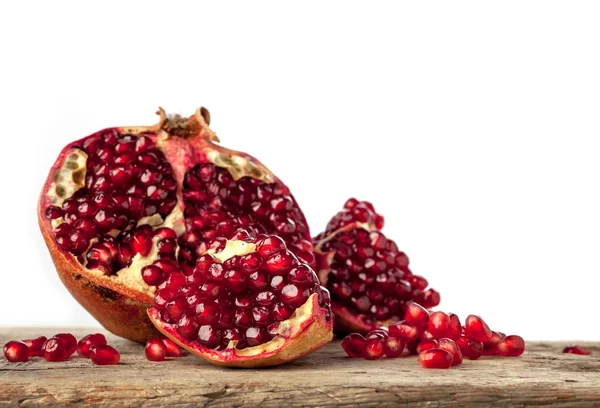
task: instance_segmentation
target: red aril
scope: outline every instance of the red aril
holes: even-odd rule
[[[156,286],[162,284],[171,273],[191,274],[199,257],[209,249],[209,243],[218,238],[232,239],[243,229],[252,237],[265,233],[279,235],[295,257],[314,268],[315,260],[312,242],[307,222],[291,192],[274,174],[255,158],[247,154],[221,147],[215,134],[209,127],[209,112],[202,108],[189,118],[167,116],[161,108],[159,122],[156,126],[108,128],[69,144],[60,153],[48,175],[38,202],[38,219],[41,230],[60,277],[71,294],[106,328],[117,335],[142,343],[159,334],[147,317],[146,310],[152,306]]]
[[[376,213],[371,203],[350,198],[344,205],[344,209],[331,219],[323,232],[314,238],[317,261],[317,271],[321,284],[327,287],[331,294],[336,330],[343,333],[357,332],[365,334],[373,328],[402,320],[411,301],[416,301],[428,309],[439,304],[439,294],[432,289],[427,289],[427,280],[412,273],[406,254],[400,251],[394,241],[388,238],[380,231],[384,223],[383,217]]]
[[[418,361],[421,366],[425,368],[434,369],[446,369],[452,367],[453,358],[451,353],[445,350],[437,348],[433,348],[420,352],[418,356]]]
[[[61,339],[64,343],[67,351],[67,356],[70,356],[76,351],[77,347],[77,340],[72,334],[68,333],[60,333],[53,336],[53,337]]]
[[[438,339],[444,337],[450,329],[450,320],[449,316],[445,313],[440,311],[436,311],[431,313],[429,318],[428,325],[428,331],[433,337]]]
[[[447,338],[440,338],[438,341],[438,348],[445,350],[451,353],[453,358],[452,361],[452,365],[458,365],[462,364],[463,358],[462,352],[454,340]]]
[[[162,340],[165,345],[167,349],[166,357],[179,357],[183,356],[183,349],[171,340],[167,338],[163,338]]]
[[[522,337],[515,335],[508,335],[496,345],[499,354],[503,356],[520,356],[524,352],[525,348],[525,343]]]
[[[90,348],[90,358],[93,363],[97,365],[117,365],[120,360],[120,355],[117,350],[112,347],[108,345],[95,345]]]
[[[375,360],[380,358],[384,356],[385,350],[385,341],[383,337],[377,336],[367,340],[363,349],[362,355],[365,359],[370,360]]]
[[[28,346],[29,350],[29,355],[30,357],[37,356],[41,356],[43,355],[42,348],[43,344],[46,342],[47,338],[45,336],[41,336],[36,338],[23,340],[22,342],[26,344]]]
[[[23,342],[19,341],[10,341],[4,345],[3,349],[4,357],[10,362],[24,362],[28,360],[29,356],[29,349],[27,345]]]
[[[461,335],[455,342],[458,346],[462,352],[463,356],[471,360],[476,360],[480,358],[483,354],[484,348],[483,343],[473,340],[465,335]]]
[[[409,343],[413,342],[418,339],[421,333],[418,328],[411,326],[407,324],[403,321],[389,325],[389,332],[391,336],[403,339],[405,342]]]
[[[472,339],[484,343],[488,342],[492,338],[493,334],[492,331],[486,323],[481,317],[474,315],[469,315],[465,322],[465,334]]]
[[[429,339],[431,340],[422,340],[418,345],[417,349],[417,353],[421,353],[423,351],[428,350],[434,348],[438,348],[438,340],[434,339]]]
[[[450,313],[449,315],[448,313],[449,321],[449,326],[446,335],[449,338],[456,340],[460,337],[462,331],[461,327],[461,323],[459,318],[456,314]]]
[[[391,337],[387,337],[384,342],[384,352],[386,356],[391,358],[400,357],[404,349],[404,342],[401,338]]]
[[[106,345],[107,343],[106,339],[104,335],[100,333],[90,334],[85,336],[77,342],[77,347],[76,349],[79,356],[86,358],[90,358],[90,348],[94,346],[101,345]]]
[[[563,349],[563,353],[567,353],[581,355],[588,355],[592,354],[589,351],[582,347],[578,345],[571,345],[569,346],[568,346]]]
[[[430,314],[424,307],[419,304],[415,302],[409,302],[406,309],[405,316],[405,322],[411,326],[423,328],[427,326],[430,318]]]
[[[362,357],[363,350],[366,342],[366,340],[361,334],[357,333],[353,333],[348,335],[342,340],[341,345],[344,350],[349,357]]]
[[[167,355],[167,347],[161,339],[155,338],[156,339],[151,339],[146,343],[145,348],[145,352],[146,358],[150,361],[163,361]]]
[[[44,359],[50,362],[57,362],[66,360],[69,356],[68,354],[67,347],[64,341],[58,338],[53,337],[47,340],[42,347],[42,350]]]

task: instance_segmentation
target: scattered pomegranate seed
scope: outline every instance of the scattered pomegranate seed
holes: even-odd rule
[[[474,315],[469,315],[466,320],[465,331],[466,335],[472,339],[484,343],[489,341],[492,337],[493,333],[489,327],[481,317]]]
[[[44,359],[50,362],[57,362],[66,360],[69,356],[68,354],[66,345],[64,341],[58,338],[53,337],[47,340],[42,347],[43,355]]]
[[[47,338],[44,336],[40,336],[40,337],[32,339],[28,339],[21,341],[24,343],[28,346],[29,350],[29,355],[30,357],[37,356],[41,356],[43,355],[42,348],[43,344],[46,342]]]
[[[77,348],[77,339],[72,334],[68,333],[60,333],[53,336],[53,337],[61,339],[64,343],[67,351],[67,357],[71,356],[76,350]]]
[[[363,353],[362,354],[365,359],[370,360],[375,360],[383,357],[385,351],[384,346],[385,339],[381,336],[376,336],[378,337],[373,337],[367,340],[363,349]]]
[[[5,344],[3,350],[5,358],[10,362],[24,362],[28,360],[29,356],[29,350],[28,346],[24,342],[18,341],[10,341]]]
[[[496,345],[499,354],[503,356],[520,356],[524,352],[525,348],[525,343],[523,338],[517,335],[508,335],[501,341]]]
[[[458,346],[462,352],[463,356],[471,360],[476,360],[480,358],[483,354],[484,348],[483,343],[473,340],[465,335],[461,335],[455,342]]]
[[[462,329],[461,327],[461,323],[459,318],[456,314],[450,313],[449,315],[448,313],[449,321],[449,327],[447,333],[446,332],[447,337],[456,340],[461,336]]]
[[[422,340],[418,345],[417,349],[417,353],[421,353],[423,351],[428,350],[434,348],[438,348],[438,340],[434,339],[429,339],[431,340]]]
[[[81,357],[90,358],[90,347],[97,345],[106,345],[107,343],[106,339],[104,335],[100,333],[96,333],[94,334],[90,334],[84,337],[78,342],[77,347],[77,352]]]
[[[106,345],[99,344],[91,346],[89,351],[91,360],[94,364],[99,365],[117,365],[120,360],[120,355],[117,350],[110,346]]]
[[[353,333],[348,335],[342,340],[341,345],[344,350],[348,356],[353,357],[362,357],[364,347],[366,343],[366,339],[362,335],[358,333]]]
[[[404,349],[404,342],[402,339],[394,337],[387,337],[384,342],[384,352],[386,356],[391,358],[400,357]]]
[[[407,307],[405,314],[405,323],[412,326],[417,327],[423,327],[427,326],[430,316],[428,311],[423,307],[419,304],[415,302],[410,302]]]
[[[486,342],[484,342],[484,347],[490,347],[496,345],[506,337],[506,335],[502,333],[494,331],[492,331],[492,337]]]
[[[162,340],[165,345],[167,349],[166,357],[179,357],[183,356],[183,351],[181,347],[171,340],[167,338],[163,338]]]
[[[589,351],[578,345],[572,345],[568,346],[563,349],[563,353],[567,353],[581,355],[591,355],[590,351]]]
[[[150,339],[146,344],[145,348],[145,352],[146,358],[150,361],[163,361],[167,354],[167,347],[161,339],[156,338],[154,339]]]
[[[438,340],[438,348],[445,350],[451,353],[453,358],[452,361],[452,365],[455,366],[462,364],[463,358],[462,352],[454,340],[447,338],[442,338]]]
[[[448,315],[443,312],[437,311],[430,314],[427,329],[431,335],[435,338],[440,338],[446,335],[450,328],[450,319]]]
[[[432,369],[446,369],[451,367],[453,360],[452,354],[445,350],[437,348],[427,350],[423,351],[418,355],[418,361],[421,366],[425,368]]]
[[[403,339],[407,342],[412,342],[418,339],[420,335],[420,332],[418,328],[411,326],[403,322],[396,323],[389,326],[389,332],[391,336]]]

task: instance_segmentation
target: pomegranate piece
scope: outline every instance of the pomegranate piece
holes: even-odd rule
[[[400,357],[404,349],[404,342],[402,339],[394,337],[387,337],[384,342],[384,352],[387,357],[393,358]]]
[[[90,358],[93,363],[97,365],[117,365],[120,360],[120,355],[117,350],[112,347],[108,345],[103,345],[95,345],[90,348]]]
[[[150,361],[163,361],[167,355],[167,351],[168,351],[167,347],[164,342],[160,339],[150,339],[146,344],[145,348],[145,352],[146,358]]]
[[[179,357],[183,356],[183,349],[171,340],[167,338],[162,338],[164,339],[161,339],[165,345],[167,349],[166,357]]]
[[[340,332],[358,332],[365,334],[374,327],[406,319],[405,313],[411,301],[416,301],[427,308],[433,307],[439,303],[439,293],[426,288],[428,284],[426,279],[411,272],[406,254],[400,251],[394,241],[386,237],[380,230],[383,226],[383,217],[376,213],[371,203],[365,201],[361,202],[352,198],[347,201],[343,210],[333,217],[323,232],[314,238],[315,248],[320,282],[329,289],[332,297],[332,309],[336,316],[335,323],[336,330]],[[422,315],[415,319],[423,319]]]
[[[315,258],[311,236],[306,219],[288,187],[259,161],[248,154],[221,147],[215,133],[209,128],[210,114],[202,108],[189,118],[168,115],[160,108],[160,121],[156,126],[108,128],[71,143],[61,151],[49,173],[39,199],[38,221],[43,235],[61,279],[73,295],[104,327],[120,336],[142,343],[159,334],[148,318],[146,311],[153,304],[154,286],[159,286],[173,273],[191,274],[198,258],[209,249],[209,244],[218,238],[233,239],[245,234],[255,239],[259,234],[273,234],[281,237],[294,257],[314,268]],[[138,275],[118,274],[125,268],[141,271]]]
[[[492,335],[491,337],[488,341],[484,342],[484,347],[487,348],[491,348],[491,347],[496,345],[502,341],[506,336],[506,335],[500,332],[492,331]]]
[[[10,341],[4,345],[3,350],[4,355],[6,359],[10,362],[24,362],[28,360],[29,356],[29,347],[24,342],[18,341]]]
[[[477,360],[483,355],[484,349],[483,343],[473,340],[465,335],[461,335],[455,342],[462,352],[463,356],[471,360]]]
[[[428,350],[434,348],[438,348],[438,340],[436,339],[431,339],[429,340],[423,340],[419,343],[417,348],[415,352],[420,353],[423,351]]]
[[[456,340],[460,337],[462,332],[461,323],[459,318],[456,314],[450,313],[448,316],[450,321],[449,322],[449,326],[446,335],[449,338]]]
[[[46,342],[47,338],[44,336],[40,336],[40,337],[32,339],[28,339],[21,341],[24,343],[28,346],[29,350],[29,355],[30,357],[37,356],[41,356],[43,355],[42,348],[43,344]]]
[[[418,361],[421,366],[425,368],[432,369],[446,369],[451,367],[453,362],[453,358],[451,353],[445,350],[438,348],[433,348],[421,352],[418,356]]]
[[[367,339],[365,345],[363,349],[362,355],[365,359],[370,360],[375,360],[380,358],[384,356],[385,350],[385,340],[381,335],[376,337],[372,337],[371,339]]]
[[[430,318],[429,312],[423,307],[419,304],[415,302],[410,302],[407,306],[405,314],[405,322],[409,325],[422,328],[427,326]]]
[[[465,334],[472,339],[484,343],[489,342],[493,335],[493,332],[482,318],[478,316],[474,315],[469,315],[466,320],[465,329]]]
[[[525,348],[525,343],[523,338],[517,335],[508,335],[496,345],[499,354],[503,356],[520,356],[524,352]]]
[[[77,340],[72,334],[68,333],[60,333],[53,336],[54,337],[60,339],[64,342],[67,352],[67,357],[71,356],[76,350],[77,348],[77,344],[78,344]]]
[[[462,352],[454,340],[447,338],[440,338],[438,341],[438,348],[448,351],[453,357],[452,361],[452,365],[458,365],[462,364],[463,358]]]
[[[348,335],[342,340],[341,345],[344,350],[349,357],[353,357],[355,358],[363,356],[363,351],[366,343],[366,339],[362,335],[358,333],[353,333]]]
[[[571,345],[569,346],[568,346],[563,349],[563,353],[567,353],[581,355],[588,355],[592,354],[589,351],[582,347],[578,345]]]
[[[76,349],[79,356],[86,358],[90,358],[90,348],[97,345],[106,345],[107,343],[106,339],[104,335],[100,333],[96,333],[94,334],[90,334],[85,336],[77,343],[77,347]]]
[[[195,266],[187,277],[180,273],[174,273],[158,287],[153,308],[149,312],[152,321],[166,336],[189,351],[216,364],[232,366],[259,366],[280,364],[302,356],[324,345],[331,339],[333,322],[328,291],[319,285],[318,278],[308,265],[299,261],[280,237],[263,235],[253,238],[248,234],[240,234],[241,240],[229,240],[217,239],[208,245],[212,249],[197,259]],[[252,352],[242,350],[247,348],[254,348]]]
[[[443,312],[437,311],[430,314],[427,328],[432,337],[439,339],[446,335],[450,328],[450,319],[448,315]]]
[[[421,333],[418,328],[409,325],[402,321],[397,323],[389,325],[389,332],[391,336],[403,339],[406,342],[412,342],[416,341],[419,337]]]
[[[46,360],[50,362],[58,362],[66,360],[69,356],[65,342],[59,338],[53,337],[45,342],[42,347],[43,357]]]

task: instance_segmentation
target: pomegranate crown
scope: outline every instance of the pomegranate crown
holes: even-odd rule
[[[186,139],[200,135],[208,141],[212,142],[219,143],[220,141],[215,132],[210,129],[210,113],[206,108],[202,107],[198,108],[194,114],[188,118],[178,114],[167,114],[163,108],[160,106],[157,112],[160,118],[157,127],[163,130],[172,136],[177,136]]]

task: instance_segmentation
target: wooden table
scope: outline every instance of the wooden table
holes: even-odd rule
[[[477,361],[466,360],[462,366],[448,370],[427,370],[420,368],[415,357],[369,361],[347,358],[337,340],[309,356],[286,366],[256,370],[218,368],[190,355],[171,361],[153,363],[145,359],[142,346],[108,335],[109,343],[121,352],[121,363],[117,366],[95,366],[87,359],[73,357],[67,362],[49,363],[39,357],[24,363],[10,363],[0,359],[0,407],[25,407],[79,405],[89,406],[150,407],[164,405],[182,407],[245,407],[249,406],[276,407],[312,406],[379,407],[408,406],[527,406],[600,407],[600,344],[580,343],[593,352],[591,356],[561,354],[565,342],[529,343],[525,354],[517,358],[484,357]],[[55,329],[0,329],[0,345],[11,339],[20,339],[57,333]],[[81,337],[93,330],[63,329]]]

